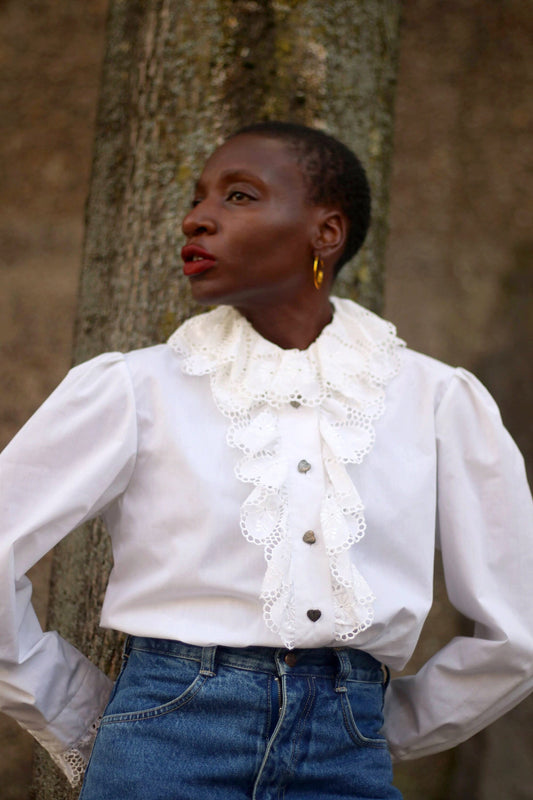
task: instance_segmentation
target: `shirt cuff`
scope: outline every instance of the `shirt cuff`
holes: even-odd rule
[[[96,737],[101,719],[101,714],[91,725],[88,731],[73,745],[63,752],[56,752],[48,751],[53,762],[60,768],[67,778],[71,787],[78,787],[82,782],[89,760]],[[39,734],[32,732],[37,741],[41,744]]]
[[[89,760],[102,715],[109,699],[113,683],[103,672],[91,664],[82,685],[67,707],[45,728],[41,730],[28,729],[29,733],[47,750],[54,762],[65,774],[71,786],[75,787],[80,784]]]

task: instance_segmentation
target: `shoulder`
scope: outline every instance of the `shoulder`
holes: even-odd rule
[[[457,368],[427,355],[406,347],[402,354],[402,372],[405,379],[418,387],[423,386],[430,388],[434,392],[437,399],[440,400],[457,372]]]
[[[185,356],[166,343],[165,343],[127,352],[124,356],[124,361],[132,388],[138,404],[158,402],[175,402],[179,397],[182,402],[190,395],[204,394],[206,390],[206,383],[187,373],[184,367]]]
[[[404,353],[404,365],[398,381],[398,392],[409,392],[421,415],[432,408],[437,439],[447,446],[452,442],[456,443],[460,449],[470,448],[471,452],[476,451],[495,443],[510,438],[502,422],[500,411],[496,402],[488,390],[477,377],[465,368],[452,366],[407,348]]]
[[[391,372],[392,377],[386,389],[390,400],[399,400],[423,405],[425,412],[431,407],[436,411],[451,386],[464,383],[477,384],[476,379],[464,369],[452,366],[408,347],[402,339],[398,337],[395,325],[391,322],[346,298],[331,297],[337,316],[348,336],[367,350],[372,351],[377,367],[387,356],[397,363],[397,368]]]
[[[403,365],[402,374],[403,380],[414,389],[430,392],[434,399],[435,410],[441,412],[446,411],[450,405],[469,403],[497,411],[497,406],[489,391],[473,373],[462,367],[449,365],[439,360],[413,350],[406,348],[403,354]]]
[[[124,361],[128,369],[133,373],[150,373],[158,370],[167,368],[177,360],[170,347],[166,344],[158,344],[149,347],[133,350],[123,354]]]
[[[125,352],[113,351],[103,353],[79,364],[71,369],[66,379],[69,383],[76,382],[83,382],[90,383],[96,381],[133,384],[134,389],[143,385],[146,381],[154,382],[185,377],[182,364],[183,356],[167,343],[162,343]]]
[[[126,352],[112,351],[100,354],[73,367],[51,397],[61,394],[82,399],[98,396],[103,399],[113,397],[117,400],[122,397],[136,395],[147,382],[154,383],[160,382],[174,373],[181,374],[176,356],[166,343]]]

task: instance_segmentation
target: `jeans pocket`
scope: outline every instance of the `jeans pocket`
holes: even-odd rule
[[[346,683],[346,692],[340,693],[343,710],[344,723],[351,738],[357,745],[383,748],[387,748],[387,743],[382,733],[383,721],[383,704],[385,687],[383,683],[377,682],[348,681]]]
[[[200,663],[196,661],[161,653],[134,649],[129,653],[101,722],[101,725],[123,722],[133,722],[156,717],[176,711],[193,700],[208,679],[206,675],[200,673]]]

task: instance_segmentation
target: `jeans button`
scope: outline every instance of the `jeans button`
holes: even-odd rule
[[[285,656],[284,659],[285,663],[291,668],[295,666],[298,660],[298,657],[296,653],[292,652],[288,652]]]

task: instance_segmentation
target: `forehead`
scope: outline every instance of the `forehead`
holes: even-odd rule
[[[243,134],[230,139],[215,151],[206,162],[199,183],[214,181],[236,174],[246,173],[257,178],[271,187],[282,186],[305,192],[305,182],[303,173],[291,148],[281,140],[250,134]]]

